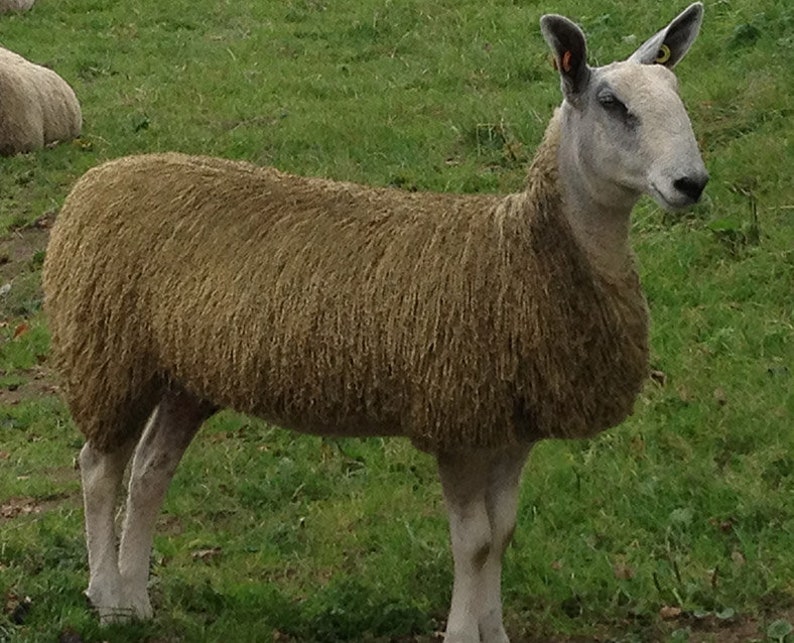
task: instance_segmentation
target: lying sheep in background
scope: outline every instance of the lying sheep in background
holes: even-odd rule
[[[230,407],[303,432],[344,436],[402,435],[436,456],[449,513],[454,564],[454,586],[446,635],[449,642],[505,642],[500,591],[502,557],[515,525],[520,473],[532,444],[542,438],[591,436],[629,416],[648,370],[648,315],[628,240],[630,211],[641,194],[651,194],[665,209],[695,204],[708,178],[671,69],[686,54],[700,27],[703,6],[696,2],[626,60],[596,69],[587,66],[584,34],[562,16],[545,15],[540,22],[561,75],[564,100],[537,151],[523,192],[505,197],[413,193],[293,176],[243,163],[173,154],[128,157],[88,171],[69,195],[53,229],[44,267],[45,304],[64,393],[75,421],[88,439],[80,454],[90,571],[88,596],[104,621],[152,615],[147,583],[154,524],[175,468],[200,425],[219,408]],[[118,552],[114,532],[116,494],[133,451],[126,512]]]
[[[74,138],[80,135],[82,122],[80,106],[72,88],[54,71],[30,62],[21,56],[6,49],[0,48],[0,155],[7,156],[39,149],[49,144]]]
[[[5,13],[17,11],[25,11],[31,8],[36,0],[0,0],[0,13]]]

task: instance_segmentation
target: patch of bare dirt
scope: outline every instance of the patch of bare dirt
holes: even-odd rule
[[[58,508],[68,503],[75,503],[75,501],[81,499],[79,493],[69,492],[60,492],[37,498],[31,497],[11,497],[0,501],[0,523],[4,520],[12,520],[19,517],[38,514]],[[74,478],[74,471],[70,473]]]
[[[38,309],[42,299],[41,282],[41,269],[51,227],[55,218],[55,212],[48,212],[30,224],[10,231],[0,242],[0,327],[9,327],[8,334],[12,341],[29,330],[26,318]],[[15,405],[26,399],[58,394],[57,389],[45,368],[37,366],[30,369],[14,371],[13,381],[0,386],[0,406]],[[5,376],[4,372],[0,369],[0,377]]]
[[[59,394],[59,387],[52,381],[49,371],[41,366],[28,369],[18,370],[13,373],[19,377],[20,382],[0,386],[0,406],[14,406],[25,400]],[[0,377],[5,373],[0,368]]]
[[[767,630],[776,620],[785,623],[794,623],[794,608],[755,617],[737,615],[730,618],[720,618],[713,614],[698,616],[691,613],[682,611],[674,617],[660,613],[660,621],[638,631],[636,624],[628,623],[623,628],[618,624],[595,626],[601,633],[589,635],[562,636],[553,634],[533,635],[525,631],[522,635],[514,633],[510,640],[516,643],[614,643],[626,640],[641,640],[645,643],[668,643],[675,632],[680,631],[683,639],[690,643],[742,643],[763,642],[778,639],[769,637]],[[627,639],[628,634],[634,635]]]
[[[25,498],[11,498],[5,501],[0,504],[0,519],[12,519],[22,515],[27,515],[40,513],[41,509],[40,503],[34,498],[23,497]]]
[[[54,213],[47,213],[29,225],[13,230],[4,238],[0,240],[0,320],[5,320],[25,314],[37,302],[41,302],[41,265],[49,236],[49,232],[54,220]]]

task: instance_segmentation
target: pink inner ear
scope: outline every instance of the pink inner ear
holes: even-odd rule
[[[562,67],[563,71],[567,73],[571,71],[571,58],[572,56],[571,51],[565,51],[562,57]]]

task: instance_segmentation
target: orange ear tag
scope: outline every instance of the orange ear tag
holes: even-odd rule
[[[571,59],[572,55],[570,51],[565,51],[562,57],[562,65],[563,71],[567,73],[571,71]]]

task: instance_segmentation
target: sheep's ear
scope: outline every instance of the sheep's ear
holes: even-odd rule
[[[554,14],[543,15],[540,21],[541,31],[544,38],[551,48],[554,56],[555,66],[560,73],[562,90],[565,97],[570,103],[576,105],[579,97],[587,86],[590,76],[590,71],[586,59],[587,54],[585,37],[581,29],[574,23],[565,17]]]
[[[697,2],[692,4],[675,18],[670,24],[645,42],[630,56],[629,61],[644,64],[661,64],[672,69],[686,54],[698,35],[703,16],[703,3]]]

